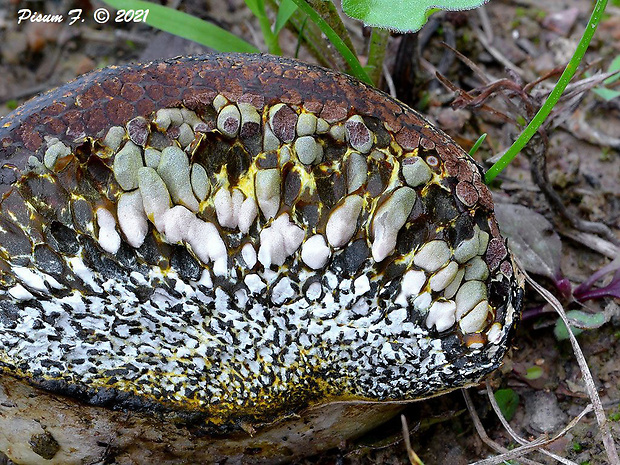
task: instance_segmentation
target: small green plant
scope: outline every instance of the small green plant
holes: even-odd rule
[[[609,416],[609,420],[612,421],[616,422],[620,421],[620,405],[616,407],[616,411],[610,414]]]
[[[389,28],[403,32],[411,32],[419,30],[426,22],[429,16],[433,13],[440,10],[463,10],[477,8],[484,4],[488,0],[446,0],[442,1],[432,0],[400,1],[395,9],[394,0],[342,0],[343,10],[346,14],[371,26]]]
[[[478,150],[486,138],[487,137],[487,133],[483,133],[477,140],[472,147],[469,152],[469,155],[473,157],[473,156]]]
[[[572,57],[551,93],[543,105],[522,133],[506,152],[487,172],[485,176],[485,181],[487,184],[494,180],[497,175],[505,169],[512,160],[516,157],[529,141],[533,137],[549,115],[577,70],[579,65],[585,54],[606,8],[607,0],[597,0],[590,18],[582,36]]]
[[[586,329],[593,329],[598,328],[608,321],[604,313],[588,313],[577,310],[572,310],[567,312],[567,317],[576,323],[574,327],[571,323],[571,330],[575,336],[579,335]],[[558,319],[554,329],[554,334],[557,340],[565,340],[569,338],[567,327],[561,319]]]
[[[519,395],[512,389],[500,389],[494,393],[495,398],[503,415],[508,422],[515,416],[516,411],[519,404]]]
[[[527,368],[526,373],[524,377],[529,380],[535,380],[541,378],[543,375],[543,371],[541,367],[535,365]]]
[[[182,12],[146,1],[140,0],[104,0],[105,3],[117,9],[149,9],[147,23],[153,27],[196,42],[223,52],[257,53],[258,49],[239,37],[213,24]]]
[[[603,81],[603,85],[597,87],[593,89],[593,92],[606,101],[609,101],[616,98],[620,97],[620,90],[610,88],[611,85],[620,80],[620,55],[618,55],[612,61],[609,66],[607,72],[610,73],[617,73]]]

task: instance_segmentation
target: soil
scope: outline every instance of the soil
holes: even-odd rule
[[[506,149],[521,131],[514,119],[529,119],[555,81],[553,75],[524,95],[520,89],[567,63],[585,27],[593,3],[588,0],[561,0],[550,2],[527,0],[493,0],[482,10],[435,14],[424,36],[392,34],[386,62],[396,86],[399,98],[424,113],[468,150],[483,131],[489,135],[474,158],[488,167],[488,159]],[[97,67],[205,52],[205,47],[154,30],[144,24],[98,25],[92,18],[93,11],[105,5],[93,0],[42,0],[23,2],[11,0],[0,3],[0,118],[27,99]],[[547,173],[567,210],[582,219],[605,224],[618,241],[620,230],[620,97],[607,102],[590,90],[569,101],[562,100],[555,109],[557,127],[548,127]],[[503,368],[487,381],[494,390],[511,389],[519,398],[510,426],[529,441],[543,434],[555,435],[590,402],[569,342],[557,340],[553,331],[558,316],[545,310],[542,300],[529,288],[526,294],[527,318],[521,323]],[[413,404],[403,412],[410,430],[412,447],[425,464],[467,464],[496,454],[479,438],[460,391],[438,398]],[[590,239],[570,239],[566,222],[552,208],[530,174],[530,159],[522,153],[492,185],[496,201],[519,203],[543,214],[562,235],[561,273],[576,287],[618,254],[617,245]],[[600,392],[617,446],[620,446],[620,321],[619,300],[606,297],[579,304],[563,299],[566,308],[608,314],[608,323],[582,333],[578,338]],[[304,459],[303,464],[409,464],[399,417],[376,431],[319,457]],[[241,0],[190,0],[168,2],[191,14],[212,21],[264,49],[258,24]],[[578,464],[608,464],[594,415],[590,414],[547,449]],[[620,2],[612,0],[582,66],[591,75],[604,70],[620,53]],[[492,410],[483,385],[468,390],[489,437],[510,450],[519,444],[505,431]],[[491,82],[500,80],[518,92],[505,92],[455,110],[451,105],[458,94],[443,86],[434,76],[436,66],[448,81],[475,96],[483,84],[479,72]],[[21,7],[44,13],[66,13],[75,8],[83,9],[84,22],[55,24],[17,22]],[[346,21],[363,60],[369,31],[355,21]],[[297,39],[286,30],[281,41],[286,55],[294,55]],[[441,44],[448,41],[479,68],[475,71]],[[400,55],[410,41],[423,42],[422,54]],[[553,459],[535,452],[528,457],[541,463],[557,463]],[[559,296],[551,280],[541,276],[540,283]],[[303,46],[299,58],[311,62],[317,62]],[[513,119],[507,122],[498,113]],[[597,282],[600,287],[610,279]]]

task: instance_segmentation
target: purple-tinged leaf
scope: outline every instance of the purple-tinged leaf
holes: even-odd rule
[[[577,300],[582,302],[588,300],[606,297],[612,297],[620,299],[620,270],[618,270],[609,284],[600,288],[591,289],[580,289],[580,293],[575,290],[574,295]]]
[[[576,288],[573,293],[576,299],[581,301],[608,296],[620,298],[620,254],[608,264],[597,271],[589,278]],[[610,283],[602,288],[592,289],[595,282],[611,272],[615,272],[614,277]],[[602,294],[597,291],[603,291]]]

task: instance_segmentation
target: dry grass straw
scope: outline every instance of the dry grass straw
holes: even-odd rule
[[[501,454],[496,456],[476,462],[472,465],[490,465],[499,464],[511,459],[519,458],[522,464],[539,465],[539,463],[521,456],[530,452],[537,451],[553,458],[562,464],[571,465],[578,465],[573,462],[548,451],[544,447],[562,437],[580,421],[582,417],[593,410],[599,426],[609,465],[620,465],[620,461],[603,407],[593,378],[579,344],[572,331],[568,331],[569,338],[591,401],[582,412],[557,434],[550,439],[545,435],[531,442],[517,435],[503,416],[489,386],[487,386],[487,391],[490,402],[503,425],[515,441],[522,445],[517,448],[509,451],[488,437],[482,425],[467,391],[463,390],[466,403],[477,431],[483,442]],[[520,267],[530,285],[555,309],[568,329],[571,325],[561,304],[552,294],[537,283]]]

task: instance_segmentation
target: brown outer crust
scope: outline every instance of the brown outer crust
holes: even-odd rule
[[[279,103],[302,104],[330,122],[342,120],[351,114],[371,115],[383,120],[395,134],[398,142],[405,150],[435,144],[449,176],[471,179],[477,170],[470,157],[444,133],[436,129],[418,113],[383,93],[346,75],[281,57],[259,54],[212,54],[203,56],[179,58],[158,62],[110,67],[94,71],[29,101],[0,121],[0,160],[4,163],[0,170],[0,194],[4,194],[19,175],[29,156],[36,155],[41,161],[44,150],[44,136],[55,137],[72,147],[83,137],[103,138],[111,125],[123,126],[135,116],[145,116],[160,108],[185,106],[191,109],[204,108],[220,92],[231,101],[251,103],[258,107]],[[476,183],[481,205],[489,210],[493,208],[490,192],[482,183]]]

